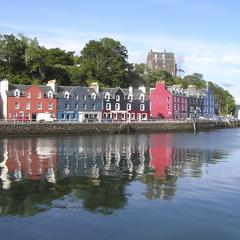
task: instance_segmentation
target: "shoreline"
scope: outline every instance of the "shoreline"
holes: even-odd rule
[[[123,133],[128,134],[133,133],[176,132],[189,132],[196,133],[196,132],[212,130],[217,129],[232,128],[236,128],[240,127],[240,120],[237,121],[219,122],[208,121],[188,122],[173,121],[175,122],[137,122],[95,123],[30,123],[8,124],[0,123],[0,137],[17,136],[49,136],[54,135],[54,136],[87,134],[91,135],[102,134],[119,134]]]

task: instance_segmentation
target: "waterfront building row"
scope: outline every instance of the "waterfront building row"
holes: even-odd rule
[[[76,86],[59,86],[55,80],[48,81],[47,85],[27,85],[11,84],[6,78],[0,82],[0,119],[36,120],[39,113],[48,113],[58,120],[72,121],[73,120],[81,122],[87,121],[104,120],[144,121],[151,119],[177,119],[196,118],[202,116],[209,117],[213,117],[215,113],[215,104],[213,95],[210,89],[199,91],[192,85],[187,89],[183,89],[177,85],[167,87],[164,82],[157,82],[155,88],[150,89],[150,93],[146,94],[146,89],[143,85],[136,89],[130,86],[129,88],[100,88],[97,83],[93,83],[90,87]]]

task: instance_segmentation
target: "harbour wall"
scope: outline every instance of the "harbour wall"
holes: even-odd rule
[[[27,136],[50,135],[69,135],[76,134],[74,135],[89,134],[109,134],[132,133],[164,132],[194,132],[210,130],[226,128],[233,128],[240,127],[240,121],[216,122],[174,122],[171,121],[167,122],[145,122],[123,123],[30,123],[12,124],[8,124],[0,123],[0,137],[11,136]]]

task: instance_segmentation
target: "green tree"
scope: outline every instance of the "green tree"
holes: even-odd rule
[[[92,40],[88,42],[81,52],[80,61],[80,67],[86,82],[90,82],[97,81],[103,85],[111,87],[116,86],[127,87],[131,83],[129,76],[133,70],[131,65],[127,61],[128,56],[127,49],[123,46],[119,42],[109,38],[104,38],[99,41]]]

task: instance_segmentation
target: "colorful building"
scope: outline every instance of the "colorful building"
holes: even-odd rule
[[[69,121],[74,120],[78,121],[83,122],[91,120],[97,121],[101,120],[102,114],[102,100],[99,94],[99,88],[97,84],[94,84],[90,87],[86,87],[78,86],[74,87],[68,86],[57,86],[58,110],[58,120],[64,120]]]
[[[201,116],[203,116],[204,104],[204,99],[205,95],[204,91],[198,90],[197,90],[195,85],[189,85],[187,90],[188,102],[188,117],[191,118],[198,118]]]
[[[100,90],[101,95],[103,100],[103,104],[102,115],[103,119],[120,120],[135,121],[148,120],[150,116],[150,102],[147,96],[146,97],[146,92],[145,87],[139,87],[139,89],[134,89],[130,86],[127,90],[119,87],[117,88],[104,88]]]
[[[55,117],[57,116],[57,100],[53,90],[50,86],[25,85],[13,84],[9,84],[8,80],[2,80],[0,83],[1,102],[2,104],[1,117],[5,119],[14,120],[36,120],[38,113],[48,113]]]
[[[203,102],[203,116],[207,118],[214,118],[216,114],[215,113],[215,102],[213,92],[208,86],[207,89],[206,88]]]
[[[155,86],[155,88],[150,90],[150,95],[151,113],[151,117],[155,119],[177,119],[186,118],[187,116],[188,103],[186,91],[179,86],[177,85],[171,87],[167,87],[165,86],[165,82],[157,82]]]

